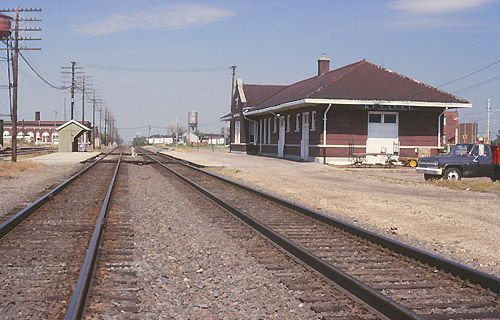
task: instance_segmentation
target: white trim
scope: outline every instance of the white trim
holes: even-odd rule
[[[393,106],[408,106],[419,107],[442,108],[472,108],[472,103],[452,103],[434,102],[412,101],[384,100],[358,100],[336,99],[302,99],[294,101],[253,111],[246,112],[245,114],[249,115],[266,113],[272,111],[290,109],[298,108],[302,106],[324,104],[345,105],[370,105]]]
[[[409,149],[422,148],[439,149],[444,149],[444,147],[432,146],[400,146],[400,149]]]
[[[310,145],[310,147],[317,147],[338,148],[348,148],[351,146],[347,145],[333,145],[329,144],[327,145],[319,144],[321,145],[315,144],[317,145]],[[351,147],[358,148],[366,148],[366,145],[354,145]]]
[[[237,79],[237,86],[240,100],[242,103],[246,103],[247,102],[246,99],[243,87],[243,84],[242,79]]]
[[[316,114],[318,112],[314,111],[311,111],[311,117],[310,121],[311,125],[310,127],[310,131],[315,131],[316,127],[316,117],[317,119]]]
[[[231,143],[231,145],[249,145],[246,143],[233,143],[235,142]]]
[[[272,124],[271,119],[270,117],[268,120],[268,129],[267,133],[268,135],[267,139],[267,143],[270,143],[271,141],[271,128]]]
[[[73,119],[69,121],[56,128],[57,131],[59,131],[63,128],[67,126],[72,123],[78,126],[84,130],[89,131],[90,131],[90,129],[83,125]]]

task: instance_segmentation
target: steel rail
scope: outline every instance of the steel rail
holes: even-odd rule
[[[38,199],[19,211],[1,224],[0,227],[0,239],[4,237],[7,233],[13,229],[32,214],[35,211],[52,198],[68,186],[78,178],[110,154],[115,149],[113,149],[95,162],[87,166],[77,173],[68,179],[64,181],[58,185],[48,193]]]
[[[101,208],[99,216],[90,242],[87,251],[84,261],[81,268],[75,290],[72,295],[65,318],[67,320],[71,320],[80,319],[83,314],[89,289],[93,271],[97,260],[97,255],[108,211],[110,201],[120,165],[123,152],[123,147],[120,154],[120,155]]]
[[[341,286],[349,292],[391,319],[424,319],[414,312],[359,281],[351,276],[327,263],[305,249],[282,236],[213,194],[205,188],[176,172],[152,157],[143,151],[143,155],[151,159],[190,186],[197,190],[211,200],[237,217],[285,250],[302,261],[306,264],[332,281]]]
[[[414,247],[404,243],[375,233],[361,228],[352,224],[342,221],[310,208],[294,203],[275,195],[254,189],[216,174],[203,170],[192,165],[188,162],[165,154],[157,153],[156,154],[166,158],[172,159],[179,163],[192,169],[237,187],[243,190],[265,198],[278,204],[286,207],[357,236],[401,254],[426,264],[448,272],[463,279],[491,290],[495,293],[500,293],[500,279],[494,276],[448,259],[441,257],[429,252]]]

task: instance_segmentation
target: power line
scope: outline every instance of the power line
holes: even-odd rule
[[[33,72],[37,77],[50,87],[60,90],[65,90],[71,88],[71,86],[65,87],[57,86],[51,83],[38,73],[36,70],[29,62],[20,51],[19,53],[20,55],[23,60]]]
[[[447,85],[454,83],[469,77],[476,74],[493,66],[499,63],[500,63],[500,59],[497,60],[477,70],[465,75],[453,80],[447,82],[437,86],[436,88],[440,88]]]
[[[458,90],[454,91],[454,93],[475,89],[482,86],[483,85],[500,79],[500,75],[498,75],[496,76],[486,80],[472,85]]]
[[[210,67],[177,67],[155,68],[150,68],[130,67],[108,66],[81,63],[79,64],[87,68],[104,70],[115,71],[134,72],[157,73],[184,73],[207,72],[211,72],[222,71],[231,69],[231,67],[224,67],[220,66]]]

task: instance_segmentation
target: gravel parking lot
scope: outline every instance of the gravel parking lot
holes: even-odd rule
[[[464,190],[455,190],[426,182],[411,169],[367,169],[341,168],[313,163],[302,163],[270,158],[223,152],[212,152],[208,151],[184,152],[168,151],[171,155],[184,158],[193,162],[212,166],[209,170],[233,178],[250,186],[276,194],[319,210],[335,217],[402,241],[498,276],[500,275],[500,256],[498,256],[500,239],[500,218],[498,208],[498,201],[500,195],[497,191],[487,192],[479,192]]]

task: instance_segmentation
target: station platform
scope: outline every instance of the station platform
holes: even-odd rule
[[[75,164],[85,161],[94,157],[98,156],[101,152],[58,152],[39,156],[26,159],[21,161],[29,161],[43,164],[48,165]]]

